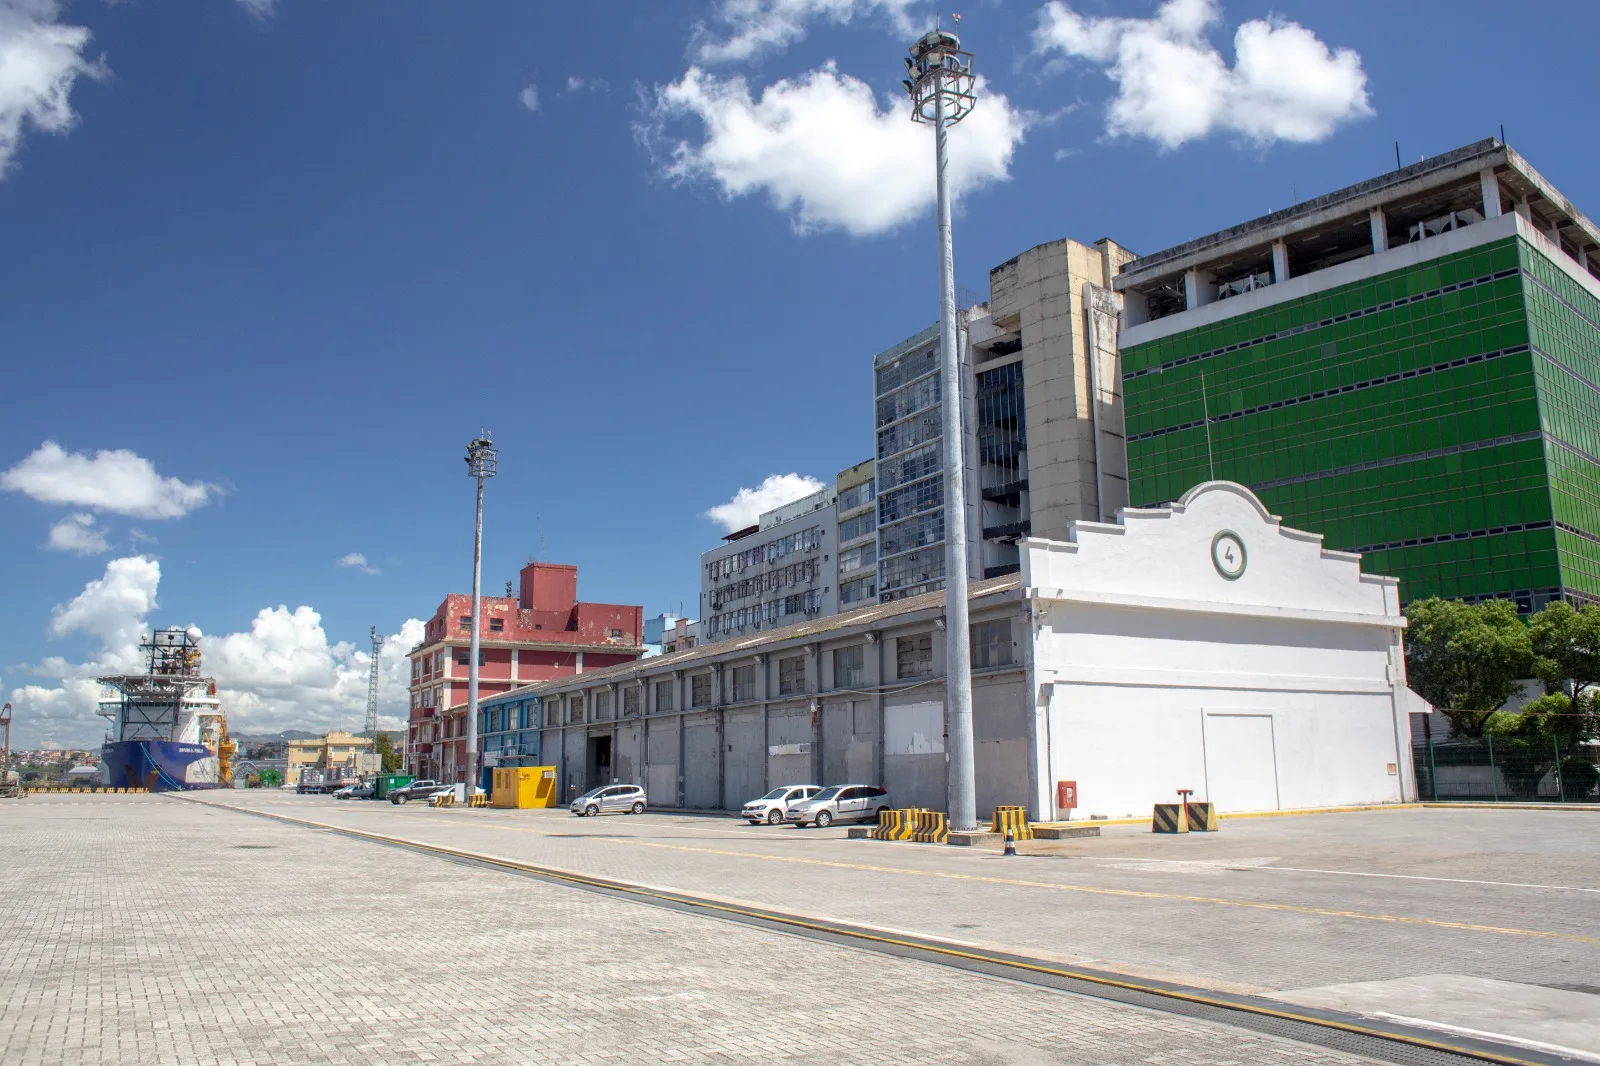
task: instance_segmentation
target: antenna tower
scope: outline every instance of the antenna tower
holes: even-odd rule
[[[365,732],[376,741],[378,727],[378,701],[380,656],[385,639],[378,635],[375,626],[370,630],[372,649],[366,715]]]

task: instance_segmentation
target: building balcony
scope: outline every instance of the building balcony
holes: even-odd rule
[[[983,528],[983,540],[1012,540],[1029,535],[1031,531],[1031,520],[1021,521]]]

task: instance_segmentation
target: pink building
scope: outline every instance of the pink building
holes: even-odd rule
[[[576,566],[535,562],[522,568],[518,597],[486,596],[481,597],[479,693],[480,702],[520,685],[633,661],[642,655],[643,607],[578,602]],[[411,671],[407,771],[421,777],[460,781],[465,768],[466,720],[472,619],[470,594],[449,594],[426,625],[423,641],[409,652]]]

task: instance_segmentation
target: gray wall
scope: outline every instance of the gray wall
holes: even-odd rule
[[[707,647],[705,657],[666,663],[657,673],[641,663],[648,688],[643,717],[621,717],[603,724],[577,723],[545,729],[546,750],[564,755],[563,799],[596,783],[586,780],[588,732],[593,729],[613,730],[612,777],[647,788],[652,806],[734,810],[779,784],[864,782],[887,788],[895,805],[945,809],[946,781],[943,632],[932,624],[942,609],[930,608],[879,619],[871,629],[825,631],[796,641],[721,652]],[[1027,804],[1030,712],[1023,663],[1028,653],[1028,624],[1013,595],[973,612],[974,621],[1011,616],[1019,663],[974,678],[974,714],[979,812],[986,815],[995,804]],[[896,677],[897,637],[932,635],[932,675],[903,680]],[[860,645],[863,649],[863,678],[855,690],[841,691],[833,672],[833,650]],[[777,695],[780,659],[805,656],[805,693]],[[690,693],[689,677],[712,668],[719,674],[711,708],[686,708]],[[561,692],[612,686],[618,710],[621,688],[638,683],[606,673],[586,684],[582,677],[560,681]],[[756,666],[754,698],[735,703],[731,698],[734,667]],[[671,712],[656,709],[654,683],[676,679],[677,699]]]

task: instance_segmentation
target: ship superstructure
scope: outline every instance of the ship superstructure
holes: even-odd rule
[[[113,787],[146,787],[156,791],[214,788],[231,784],[232,758],[237,746],[227,737],[226,723],[214,680],[203,674],[200,648],[201,632],[196,628],[171,627],[154,631],[140,649],[148,655],[145,673],[109,675],[97,680],[108,689],[100,701],[100,713],[111,722],[102,752],[103,783]]]

